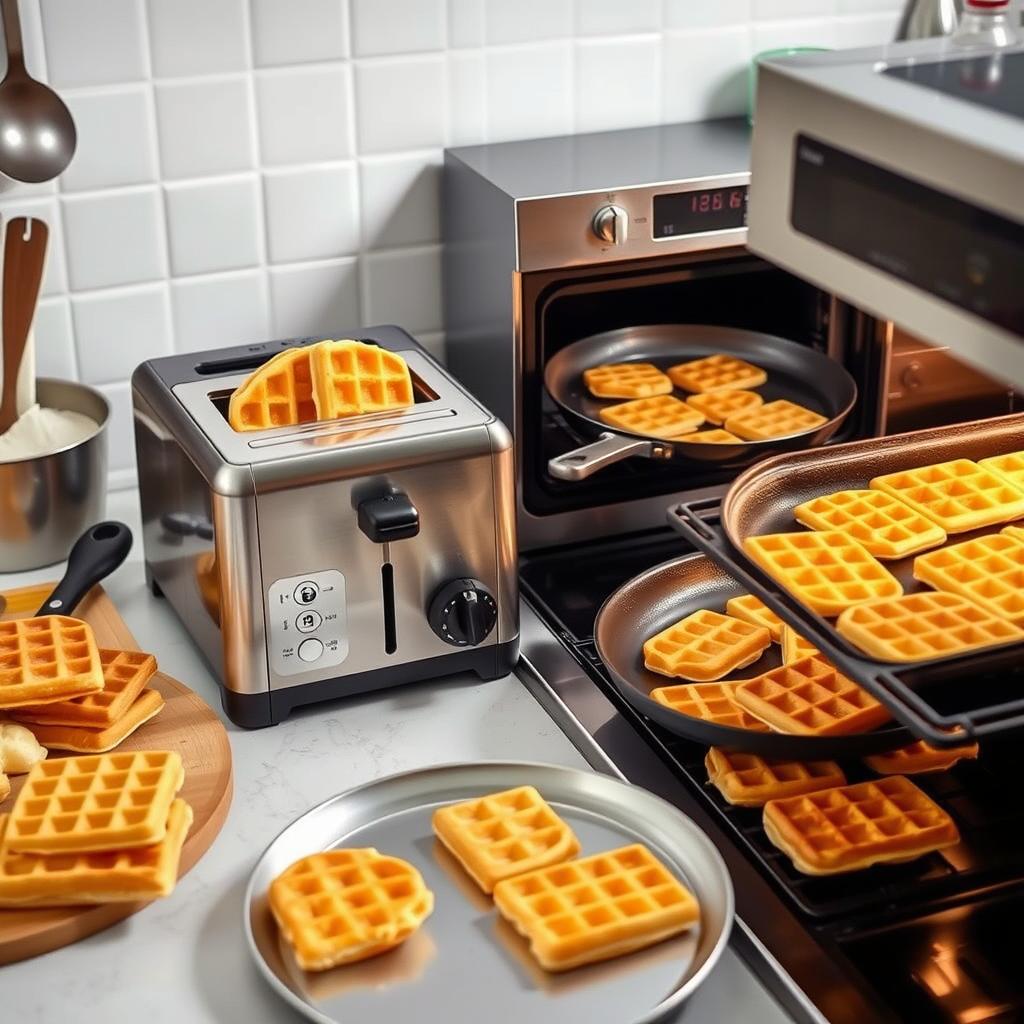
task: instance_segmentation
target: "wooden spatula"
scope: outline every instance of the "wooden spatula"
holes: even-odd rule
[[[3,382],[0,394],[0,435],[8,430],[17,419],[17,390],[18,376],[27,339],[34,315],[42,278],[48,237],[48,226],[40,219],[19,217],[8,222],[5,235],[2,299],[2,344]]]

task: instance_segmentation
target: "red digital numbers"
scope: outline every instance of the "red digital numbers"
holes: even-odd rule
[[[735,189],[730,191],[709,191],[693,193],[691,197],[691,213],[700,214],[723,211],[727,207],[732,210],[740,209],[744,206],[745,196],[743,189]]]

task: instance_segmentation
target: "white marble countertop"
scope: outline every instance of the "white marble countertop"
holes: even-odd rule
[[[278,727],[248,732],[227,723],[234,761],[235,794],[227,823],[209,851],[169,897],[105,931],[59,951],[0,969],[2,1019],[37,1024],[101,1020],[109,1024],[206,1024],[210,1022],[292,1022],[301,1019],[271,991],[252,964],[241,931],[243,889],[259,853],[282,828],[311,807],[341,790],[391,773],[451,761],[487,759],[532,760],[587,767],[582,757],[514,675],[489,683],[462,676],[299,710]],[[188,684],[221,713],[217,684],[168,605],[151,597],[144,583],[136,493],[112,494],[107,515],[128,522],[138,538],[128,561],[104,583],[142,648],[155,652],[164,671]],[[741,1019],[777,1024],[790,1020],[730,948],[709,980],[689,1003],[682,1018],[689,1024],[713,1024]],[[58,577],[61,566],[0,577],[0,590]]]

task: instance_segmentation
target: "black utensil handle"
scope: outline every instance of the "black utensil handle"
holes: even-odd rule
[[[131,549],[133,539],[131,531],[125,524],[114,521],[105,521],[88,528],[76,542],[69,555],[64,576],[40,608],[37,614],[70,614],[92,586],[106,577],[122,563]]]

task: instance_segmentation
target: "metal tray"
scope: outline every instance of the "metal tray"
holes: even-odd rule
[[[730,488],[718,509],[715,502],[680,503],[668,510],[669,523],[811,641],[843,672],[857,681],[888,706],[898,720],[934,745],[944,746],[1024,728],[1024,706],[1019,681],[1010,681],[1010,672],[1021,667],[1021,645],[904,666],[875,660],[847,643],[827,621],[798,602],[741,552],[746,537],[804,529],[793,517],[792,508],[806,500],[840,490],[866,487],[872,477],[959,458],[977,459],[1024,449],[1024,415],[1014,415],[777,457],[745,471]],[[912,578],[913,557],[884,563],[911,593],[925,588]],[[955,535],[950,544],[999,529],[996,525],[970,534]],[[970,676],[972,686],[962,684]]]
[[[724,862],[708,838],[676,808],[644,790],[605,776],[564,767],[526,763],[485,762],[441,766],[388,777],[330,798],[292,823],[268,846],[253,871],[246,892],[243,925],[251,953],[267,981],[295,1009],[317,1022],[400,1024],[426,1019],[458,1024],[500,1019],[549,1024],[648,1024],[677,1008],[707,977],[727,943],[734,912],[733,889]],[[686,934],[630,956],[550,976],[535,964],[523,939],[502,918],[432,834],[431,815],[438,806],[525,784],[533,784],[578,834],[584,855],[634,842],[646,843],[695,894],[703,911],[700,925]],[[361,963],[317,974],[301,972],[279,935],[265,898],[272,879],[301,856],[341,846],[374,847],[414,863],[435,895],[435,910],[416,934],[396,950]]]
[[[702,609],[724,612],[727,600],[744,594],[746,590],[705,555],[691,554],[655,567],[627,582],[608,598],[597,615],[594,631],[595,645],[618,691],[635,709],[674,734],[696,742],[778,758],[798,760],[821,760],[865,756],[909,744],[914,738],[905,728],[893,727],[849,735],[820,737],[754,731],[712,723],[675,712],[649,697],[651,689],[680,682],[645,669],[642,642],[687,615]],[[782,663],[778,645],[773,643],[758,662],[726,677],[725,681],[753,677]]]

